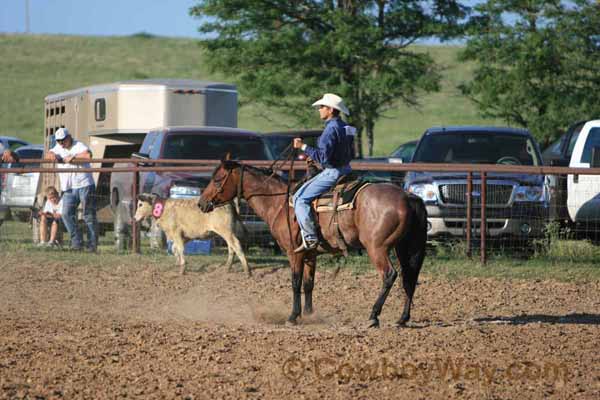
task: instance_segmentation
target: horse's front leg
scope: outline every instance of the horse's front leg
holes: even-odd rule
[[[312,296],[314,284],[315,275],[316,267],[316,254],[313,254],[304,258],[304,280],[303,284],[305,297],[304,312],[307,315],[312,314],[313,312]]]
[[[292,254],[288,253],[288,257],[290,262],[291,270],[291,275],[293,295],[293,299],[292,312],[288,319],[288,323],[294,325],[297,323],[297,319],[301,314],[301,291],[303,275],[304,266],[303,255],[299,254]]]

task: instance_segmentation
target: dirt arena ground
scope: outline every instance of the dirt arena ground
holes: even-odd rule
[[[80,267],[51,261],[48,265],[24,265],[5,255],[0,263],[0,399],[110,399],[114,398],[241,399],[326,398],[378,399],[397,398],[425,399],[438,398],[510,399],[560,398],[600,399],[600,283],[566,283],[551,281],[482,279],[470,278],[450,280],[423,275],[418,288],[410,326],[399,330],[393,327],[402,307],[397,285],[383,310],[379,331],[363,328],[380,284],[374,272],[356,275],[344,270],[335,277],[331,271],[319,271],[315,293],[316,314],[295,327],[284,326],[292,302],[288,268],[258,270],[252,278],[214,268],[178,276],[173,267],[147,265],[131,266]]]

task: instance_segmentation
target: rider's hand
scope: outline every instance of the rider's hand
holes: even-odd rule
[[[302,138],[294,138],[293,141],[293,147],[296,149],[301,149],[303,144],[303,142]]]

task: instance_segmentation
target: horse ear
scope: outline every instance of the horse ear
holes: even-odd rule
[[[227,161],[231,160],[231,153],[229,152],[227,152],[222,160],[223,161]]]

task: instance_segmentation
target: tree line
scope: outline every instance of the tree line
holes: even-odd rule
[[[246,100],[280,110],[300,124],[307,124],[314,116],[306,106],[326,92],[336,93],[345,99],[351,111],[348,121],[358,128],[358,149],[362,157],[362,143],[366,135],[368,154],[372,156],[376,121],[399,102],[418,108],[421,96],[440,90],[442,70],[427,53],[415,51],[411,45],[420,40],[434,38],[442,42],[459,39],[464,42],[459,61],[476,63],[473,77],[459,86],[462,93],[474,102],[482,116],[504,119],[508,123],[529,129],[538,140],[546,143],[556,138],[574,121],[600,116],[600,105],[596,95],[600,86],[600,4],[596,1],[487,0],[471,5],[460,1],[324,0],[197,0],[189,14],[200,18],[201,46],[210,55],[206,58],[210,68],[234,78]]]

